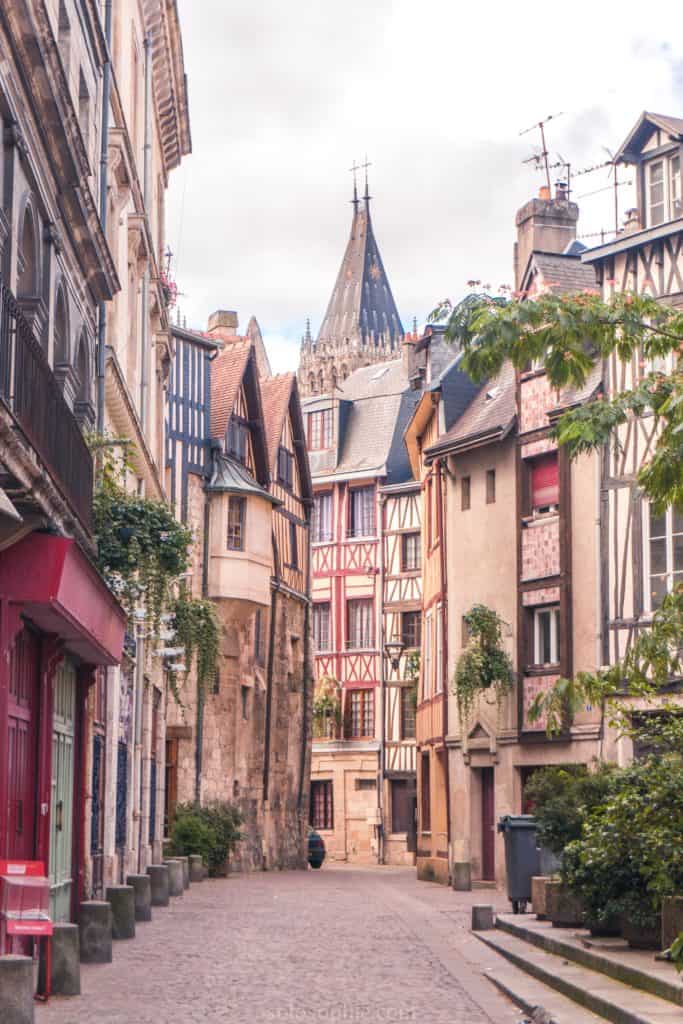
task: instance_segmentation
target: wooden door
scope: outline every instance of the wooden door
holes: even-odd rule
[[[54,706],[53,715],[50,848],[50,860],[49,869],[51,892],[51,916],[54,921],[70,921],[70,914],[73,879],[74,772],[75,750],[75,723],[77,680],[75,664],[66,658],[57,669],[54,680]]]
[[[7,857],[32,860],[35,854],[36,826],[36,802],[38,688],[40,665],[40,644],[37,635],[25,628],[17,636],[11,655],[8,715],[9,720],[8,757]]]
[[[100,670],[97,674],[93,697],[94,703],[92,776],[91,784],[92,798],[90,833],[90,845],[92,869],[91,894],[93,898],[102,898],[104,894],[104,818],[105,796],[106,688],[106,670]]]
[[[169,836],[177,802],[178,776],[178,738],[167,738],[166,744],[165,787],[165,806],[164,835]]]
[[[494,794],[494,768],[482,768],[481,773],[481,816],[482,838],[482,880],[494,880],[495,876],[495,817]]]

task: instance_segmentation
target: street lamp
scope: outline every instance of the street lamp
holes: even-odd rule
[[[398,635],[391,640],[386,641],[384,647],[385,655],[389,660],[391,667],[394,672],[398,670],[402,654],[405,649],[405,645],[403,641]]]

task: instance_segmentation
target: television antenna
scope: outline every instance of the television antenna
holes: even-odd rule
[[[541,151],[533,155],[527,162],[535,161],[536,165],[540,170],[541,166],[545,172],[547,186],[549,193],[551,188],[549,170],[550,170],[548,158],[549,155],[546,143],[545,130],[545,126],[552,120],[562,115],[563,111],[550,115],[531,126],[519,132],[520,137],[537,130],[540,132],[541,144]]]

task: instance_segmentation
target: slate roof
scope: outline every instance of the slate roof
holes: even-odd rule
[[[602,380],[602,367],[599,359],[594,365],[587,377],[584,385],[578,388],[569,388],[564,390],[560,396],[555,410],[550,410],[550,415],[556,415],[565,410],[588,401],[593,398],[601,386]]]
[[[506,363],[496,378],[482,386],[463,413],[432,447],[426,450],[425,455],[435,454],[445,449],[450,451],[465,450],[476,445],[477,441],[489,438],[498,440],[504,438],[514,426],[516,415],[516,402],[515,371],[511,363]]]
[[[597,288],[595,272],[592,266],[581,261],[580,254],[560,254],[535,251],[531,255],[531,266],[536,268],[541,275],[545,286],[550,290],[561,294]]]
[[[275,470],[277,457],[283,426],[291,397],[293,385],[296,378],[293,373],[286,373],[262,379],[260,383],[269,465],[272,474]]]
[[[394,345],[399,346],[404,332],[375,238],[370,213],[368,196],[361,201],[354,197],[354,210],[350,235],[332,294],[316,342],[328,344],[343,343],[346,339],[361,338],[364,344],[371,344],[388,335]]]
[[[212,473],[210,480],[206,485],[206,491],[234,494],[245,496],[257,496],[269,501],[274,505],[278,505],[282,503],[257,483],[245,467],[235,459],[222,453],[215,452],[213,460]]]
[[[234,404],[246,367],[251,349],[251,340],[244,339],[227,343],[213,363],[211,375],[211,437],[224,437]]]

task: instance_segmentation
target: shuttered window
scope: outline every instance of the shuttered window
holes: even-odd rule
[[[537,512],[544,511],[559,503],[559,483],[558,460],[557,451],[539,457],[531,461],[531,485],[532,511]]]
[[[349,494],[349,527],[348,532],[350,537],[370,537],[375,535],[375,495],[374,488],[370,486],[351,490]]]

